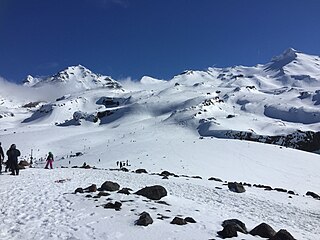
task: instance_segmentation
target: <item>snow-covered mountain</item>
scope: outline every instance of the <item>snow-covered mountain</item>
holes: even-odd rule
[[[162,80],[147,76],[138,81],[119,81],[92,72],[81,65],[69,67],[51,77],[35,78],[28,76],[22,85],[17,86],[0,80],[0,140],[5,150],[14,142],[21,151],[23,159],[30,159],[32,153],[35,168],[26,170],[12,182],[11,176],[4,175],[5,184],[0,189],[4,193],[15,184],[28,183],[23,194],[12,192],[10,196],[0,195],[0,205],[4,205],[8,198],[18,201],[19,210],[4,210],[0,222],[0,236],[4,239],[19,239],[23,237],[20,218],[27,219],[27,238],[78,239],[138,239],[142,233],[148,233],[147,239],[211,239],[216,237],[222,221],[228,218],[240,218],[247,222],[251,230],[256,224],[265,221],[278,230],[285,227],[297,239],[317,239],[320,234],[318,226],[320,201],[304,195],[309,191],[319,193],[320,178],[318,172],[320,165],[319,155],[312,153],[320,150],[320,57],[306,54],[293,49],[289,49],[266,64],[259,64],[253,67],[239,66],[224,68],[210,68],[205,71],[187,70],[169,80]],[[160,205],[156,202],[142,200],[136,196],[110,195],[113,200],[121,201],[125,207],[118,213],[101,211],[99,207],[105,204],[105,198],[95,197],[98,208],[84,196],[62,194],[73,192],[76,187],[85,187],[93,183],[100,184],[107,180],[117,181],[122,186],[136,190],[147,185],[164,185],[168,191],[168,196],[163,199],[170,205]],[[133,225],[141,211],[151,211],[154,218],[158,216],[191,215],[197,219],[197,224],[179,228],[173,227],[164,217],[145,229]],[[230,192],[224,182],[245,182],[259,187],[248,188],[244,194]],[[54,167],[62,166],[67,169],[54,169],[51,173],[44,172],[44,158],[48,151],[53,152],[55,157]],[[140,175],[132,172],[118,172],[117,162],[127,163],[131,166],[125,166],[131,171],[142,168],[151,174]],[[48,224],[48,231],[39,232],[38,216]],[[36,202],[36,210],[21,212],[26,203],[30,204]],[[98,169],[72,169],[67,167],[80,166],[85,163]],[[172,173],[167,180],[156,174],[166,170]],[[238,239],[262,239],[240,233]],[[280,191],[264,191],[260,186],[269,186]],[[65,219],[59,229],[55,216]],[[208,181],[209,177],[222,179],[223,183]],[[13,231],[1,222],[8,223],[19,230]],[[291,190],[294,194],[289,197],[281,189]],[[40,178],[40,183],[34,183],[35,176]]]

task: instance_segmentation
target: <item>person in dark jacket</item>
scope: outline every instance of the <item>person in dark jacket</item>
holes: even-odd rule
[[[46,160],[47,162],[45,168],[46,169],[48,169],[49,164],[50,166],[50,168],[53,169],[53,168],[52,164],[54,160],[52,152],[50,152],[49,151],[48,156]]]
[[[4,158],[4,154],[3,150],[1,146],[1,141],[0,144],[0,175],[2,172],[2,166]]]
[[[12,171],[12,174],[10,175],[19,175],[18,160],[18,158],[21,154],[19,150],[17,149],[15,144],[12,144],[7,152],[8,160],[7,160],[10,167]]]

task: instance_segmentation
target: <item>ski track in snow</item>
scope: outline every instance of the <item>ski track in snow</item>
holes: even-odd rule
[[[0,239],[6,240],[23,239],[66,239],[70,240],[95,239],[138,239],[141,234],[147,234],[147,239],[206,239],[216,237],[216,232],[222,229],[220,225],[223,220],[230,218],[238,218],[247,224],[248,230],[265,221],[277,230],[284,227],[298,239],[316,239],[320,234],[319,222],[320,218],[319,201],[294,195],[290,202],[286,194],[275,192],[266,192],[261,189],[247,188],[247,192],[243,194],[237,194],[230,191],[220,183],[205,180],[181,178],[171,178],[164,180],[157,176],[100,170],[64,169],[45,170],[41,169],[22,170],[20,176],[1,175],[0,198],[1,215],[0,220]],[[92,198],[85,198],[85,194],[70,194],[78,187],[86,187],[92,184],[97,184],[98,188],[106,179],[117,182],[123,187],[130,187],[135,191],[147,185],[161,184],[168,190],[168,196],[164,198],[171,206],[162,205],[135,195],[125,195],[113,193],[109,196],[114,200],[131,200],[123,203],[122,210],[118,212],[100,207],[95,207],[107,203],[104,196],[93,203]],[[134,226],[134,221],[142,211],[148,211],[154,219],[154,224],[145,228]],[[169,224],[173,217],[178,215],[194,217],[198,223],[185,226],[178,226]],[[171,218],[161,221],[156,218],[158,212]],[[241,235],[237,239],[259,239],[248,235]],[[69,178],[72,180],[56,184],[56,180]],[[294,202],[295,198],[303,198],[305,205],[301,205],[301,201]],[[270,197],[264,198],[264,194],[270,194]],[[221,189],[215,189],[218,185]]]

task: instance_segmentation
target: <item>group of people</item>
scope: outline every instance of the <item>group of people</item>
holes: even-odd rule
[[[17,149],[15,144],[12,144],[6,153],[7,157],[5,172],[7,172],[9,168],[12,172],[11,175],[19,175],[18,157],[21,155],[20,151]],[[51,169],[53,169],[53,165],[54,158],[52,152],[49,152],[46,160],[47,162],[45,168],[46,170],[50,166]],[[3,149],[0,141],[0,174],[2,174],[2,165],[4,162],[5,158]]]
[[[19,150],[17,149],[15,144],[12,144],[8,150],[7,150],[6,154],[8,158],[6,163],[6,167],[5,171],[8,171],[6,170],[11,169],[11,175],[19,175],[18,158],[21,154]],[[4,158],[4,154],[0,141],[0,173],[2,173],[2,166]]]

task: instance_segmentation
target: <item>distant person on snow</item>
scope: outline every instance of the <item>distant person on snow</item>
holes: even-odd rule
[[[17,149],[15,144],[12,144],[9,149],[6,153],[8,157],[7,164],[12,171],[11,175],[19,175],[18,160],[18,158],[21,154],[19,150]]]
[[[48,165],[50,165],[50,168],[53,169],[53,168],[52,164],[54,160],[52,152],[50,152],[49,151],[48,156],[46,160],[47,162],[45,168],[46,169],[48,169]]]
[[[0,144],[0,175],[2,172],[2,165],[4,158],[4,154],[3,150],[1,146],[1,141]]]

